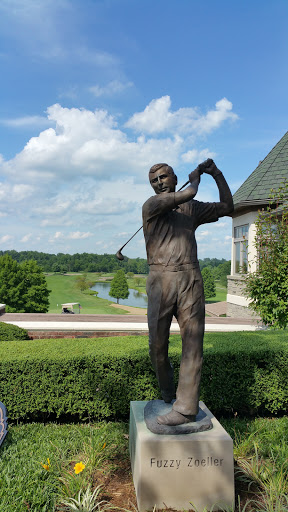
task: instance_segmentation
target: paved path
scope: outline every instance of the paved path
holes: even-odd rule
[[[52,314],[6,313],[0,316],[0,321],[17,325],[31,331],[43,331],[47,330],[52,331],[88,331],[138,332],[148,332],[148,327],[146,318],[141,315],[101,315],[79,314],[70,315]],[[230,318],[226,317],[206,317],[206,332],[215,331],[223,332],[228,331],[254,331],[260,328],[255,320]],[[171,328],[171,332],[175,333],[179,332],[179,326],[174,318]]]
[[[218,317],[222,315],[226,315],[227,311],[227,302],[225,301],[220,301],[222,302],[210,303],[206,303],[205,306],[206,313],[210,316],[214,317]]]
[[[222,315],[226,315],[227,311],[227,302],[225,301],[220,301],[222,302],[218,302],[205,305],[206,314],[213,317],[218,317]],[[121,304],[112,303],[111,306],[112,307],[127,311],[129,314],[140,315],[147,315],[147,309],[145,308],[138,308],[129,306],[125,306]]]
[[[116,308],[126,311],[130,314],[143,316],[147,315],[147,309],[145,308],[140,308],[128,306],[120,304],[113,303],[109,306]]]

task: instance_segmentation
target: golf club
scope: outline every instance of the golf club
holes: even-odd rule
[[[131,237],[119,250],[116,254],[116,256],[118,259],[119,260],[123,260],[124,258],[123,254],[122,253],[123,248],[128,244],[143,227],[142,225]],[[177,191],[180,191],[190,183],[189,180]]]

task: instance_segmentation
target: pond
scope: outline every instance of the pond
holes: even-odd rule
[[[136,307],[147,308],[147,296],[133,289],[129,289],[129,295],[128,299],[119,299],[119,304],[131,306]],[[109,294],[110,287],[110,283],[105,282],[101,283],[96,283],[91,289],[98,292],[98,297],[112,301],[116,301],[116,299],[112,298]]]

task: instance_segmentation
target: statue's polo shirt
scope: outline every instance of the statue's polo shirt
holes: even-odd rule
[[[143,221],[143,229],[145,237],[148,265],[161,265],[173,270],[185,265],[192,265],[198,266],[197,249],[195,237],[195,231],[199,225],[211,222],[218,221],[217,203],[207,203],[191,200],[178,206],[175,204],[174,193],[163,193],[151,197],[144,204],[142,209]]]

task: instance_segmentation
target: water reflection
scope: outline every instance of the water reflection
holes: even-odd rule
[[[133,289],[129,289],[129,295],[128,299],[119,299],[119,304],[131,306],[136,307],[147,308],[147,296]],[[113,299],[109,294],[110,287],[110,283],[104,282],[102,283],[96,283],[91,289],[98,292],[98,297],[105,299],[111,300],[116,302],[116,299]]]

